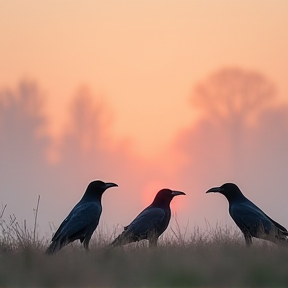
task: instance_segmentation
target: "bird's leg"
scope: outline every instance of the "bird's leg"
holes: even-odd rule
[[[89,242],[90,238],[87,242],[86,238],[83,242],[83,245],[86,252],[90,251],[89,250]]]
[[[149,239],[149,248],[153,247],[157,247],[157,243],[158,239],[159,238],[153,237]]]
[[[248,246],[249,248],[252,243],[252,239],[251,235],[247,234],[244,234],[244,236],[247,248]]]

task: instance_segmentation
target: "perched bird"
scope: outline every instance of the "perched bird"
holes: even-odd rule
[[[157,242],[159,237],[166,229],[169,223],[171,216],[170,203],[174,196],[181,195],[187,195],[183,192],[170,190],[171,189],[163,189],[158,192],[153,201],[151,205],[150,205],[139,214],[128,226],[124,227],[124,231],[111,243],[112,246],[116,246],[123,245],[133,242],[138,241],[145,239],[149,240],[149,246],[157,246]]]
[[[87,251],[89,248],[89,242],[94,231],[98,225],[100,217],[102,210],[101,199],[103,194],[105,190],[111,187],[117,187],[118,185],[114,183],[107,183],[97,180],[90,183],[87,188],[82,198],[74,207],[66,218],[62,223],[52,238],[52,242],[46,251],[47,254],[51,254],[55,253],[68,244],[78,239],[82,242],[84,247]]]
[[[232,183],[226,183],[219,187],[215,187],[208,190],[206,193],[217,192],[223,194],[227,199],[229,203],[229,211],[230,215],[242,232],[243,232],[247,247],[252,244],[252,237],[258,238],[270,241],[276,243],[279,241],[287,241],[288,232],[285,228],[273,220],[268,216],[264,212],[248,199],[243,195],[238,186]]]

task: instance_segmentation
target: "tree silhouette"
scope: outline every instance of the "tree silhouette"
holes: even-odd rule
[[[183,160],[177,174],[178,181],[187,186],[182,189],[190,190],[192,185],[195,196],[195,202],[191,203],[193,212],[204,219],[209,215],[209,211],[213,211],[209,218],[210,225],[215,220],[214,213],[218,209],[218,215],[223,215],[223,220],[227,215],[227,211],[213,202],[207,201],[204,192],[212,185],[218,185],[228,182],[236,182],[245,189],[249,189],[250,195],[257,199],[261,194],[261,200],[268,203],[271,199],[271,194],[283,194],[282,211],[285,211],[285,204],[288,200],[284,189],[286,181],[288,168],[288,152],[286,148],[288,141],[288,103],[279,103],[275,93],[276,89],[273,84],[261,74],[233,68],[220,70],[196,86],[191,100],[195,108],[199,109],[201,113],[200,117],[187,128],[182,130],[176,139],[174,149]]]
[[[7,204],[7,210],[16,214],[20,224],[25,218],[28,223],[32,223],[34,204],[39,194],[42,195],[51,190],[49,185],[52,181],[49,177],[50,168],[46,161],[45,152],[51,142],[46,130],[46,118],[43,110],[44,106],[44,96],[40,91],[36,83],[31,81],[21,81],[15,89],[0,89],[0,188],[1,194],[0,203]],[[39,220],[43,216],[40,212]]]
[[[64,162],[71,161],[81,163],[88,163],[97,155],[98,159],[102,157],[103,151],[109,149],[109,142],[107,138],[109,128],[109,124],[106,107],[99,99],[99,97],[95,99],[87,87],[81,87],[77,92],[71,104],[69,113],[70,117],[70,121],[63,133],[62,138],[63,138],[60,156]]]
[[[243,132],[246,126],[252,123],[259,115],[259,113],[273,101],[275,94],[275,87],[265,76],[260,73],[252,71],[247,71],[237,68],[225,68],[213,74],[205,81],[197,85],[192,98],[192,102],[197,108],[201,110],[205,117],[209,116],[216,125],[220,126],[227,131],[227,138],[230,143],[230,150],[232,162],[232,169],[236,172],[240,160],[243,156],[242,154],[244,142],[244,137]]]
[[[0,141],[1,151],[0,151],[2,166],[4,160],[6,170],[13,166],[13,169],[17,169],[26,165],[33,166],[33,162],[44,161],[44,153],[49,143],[48,137],[44,135],[45,131],[46,120],[43,111],[43,101],[44,99],[35,83],[27,81],[22,81],[18,86],[16,91],[12,91],[8,89],[4,89],[0,91]]]
[[[219,120],[222,124],[227,125],[228,122],[234,127],[247,120],[252,116],[255,115],[271,102],[275,95],[275,86],[263,75],[258,72],[242,70],[238,68],[225,68],[213,74],[205,81],[196,86],[192,99],[192,103],[214,118],[214,120]]]

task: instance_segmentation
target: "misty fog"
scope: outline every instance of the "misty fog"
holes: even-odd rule
[[[38,217],[38,231],[40,235],[45,235],[49,238],[73,206],[82,196],[89,182],[96,179],[116,182],[120,187],[104,193],[103,200],[103,213],[99,222],[112,233],[115,228],[120,229],[127,224],[144,208],[143,193],[147,193],[147,188],[153,187],[152,196],[164,186],[183,191],[188,195],[177,200],[177,218],[181,228],[188,226],[191,233],[195,224],[205,228],[207,222],[212,225],[231,223],[228,213],[228,203],[222,195],[206,195],[205,191],[212,187],[228,182],[235,182],[244,194],[275,220],[288,227],[286,179],[288,175],[288,104],[278,100],[276,84],[257,71],[248,71],[233,67],[218,70],[196,85],[190,95],[190,107],[200,111],[198,119],[174,135],[174,141],[163,148],[163,153],[153,161],[144,159],[143,156],[132,153],[133,139],[120,139],[114,137],[111,129],[115,120],[111,115],[110,107],[87,88],[81,87],[76,91],[72,101],[65,111],[69,118],[69,123],[62,128],[61,138],[56,140],[48,133],[49,115],[45,115],[45,94],[35,81],[20,81],[18,87],[0,87],[0,205],[7,205],[3,218],[9,219],[9,215],[15,215],[19,224],[25,220],[32,227],[38,194],[41,198]]]

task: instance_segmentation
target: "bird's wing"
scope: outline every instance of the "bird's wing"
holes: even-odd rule
[[[139,237],[142,235],[146,234],[150,231],[152,231],[158,227],[161,223],[163,220],[165,216],[165,212],[163,209],[154,207],[149,207],[144,210],[132,221],[130,225],[127,226],[125,231]]]
[[[93,230],[97,227],[102,210],[101,204],[94,202],[88,202],[82,204],[78,203],[73,209],[68,216],[62,223],[56,232],[52,239],[52,241],[56,240],[60,237],[70,238],[79,233],[84,233],[87,227],[91,225]]]
[[[268,218],[277,228],[284,232],[288,232],[287,229],[272,219],[258,207],[252,202],[250,200],[249,203],[250,201],[249,206],[250,206],[255,209],[260,211],[263,215],[264,216]]]
[[[273,222],[274,225],[283,232],[287,232],[288,232],[287,229],[272,219],[267,215],[263,212],[268,219]],[[285,234],[287,233],[283,233]]]
[[[257,236],[260,231],[259,230],[259,229],[263,229],[266,234],[269,234],[270,230],[274,223],[268,218],[264,212],[255,205],[250,205],[250,203],[238,203],[233,205],[232,204],[230,211],[231,216],[236,223],[242,231],[249,231],[249,234],[250,232],[252,236]]]
[[[69,214],[63,221],[56,231],[52,238],[52,241],[54,241],[58,239],[59,236],[60,238],[61,232],[65,226],[69,221],[71,217],[72,214],[73,216],[73,212],[74,208]]]

